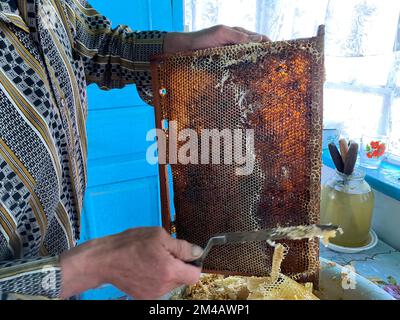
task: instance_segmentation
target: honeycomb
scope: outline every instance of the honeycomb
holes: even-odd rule
[[[300,284],[280,273],[282,263],[287,253],[287,248],[280,244],[275,246],[273,258],[271,274],[267,277],[241,277],[235,276],[225,277],[221,275],[206,274],[202,275],[199,281],[194,285],[187,287],[185,291],[178,292],[172,296],[172,300],[319,300],[313,293],[313,287],[312,283],[306,283],[304,286]]]
[[[204,129],[254,130],[254,168],[249,175],[237,175],[237,163],[184,164],[176,162],[167,149],[167,162],[160,164],[160,184],[163,226],[171,232],[176,230],[177,237],[204,247],[211,236],[224,232],[249,231],[277,227],[314,224],[319,222],[322,128],[323,85],[324,79],[324,27],[320,26],[317,37],[285,41],[239,45],[154,57],[152,61],[153,85],[157,127],[167,133],[167,145],[172,138],[170,128],[164,124],[175,122],[178,130],[190,129],[200,135]],[[208,272],[228,275],[265,276],[271,272],[273,248],[266,243],[252,243],[228,245],[213,248],[205,262],[204,269]],[[282,241],[290,250],[282,266],[283,273],[300,282],[313,282],[317,287],[319,266],[319,250],[318,239],[295,241]],[[167,163],[171,164],[174,191],[175,221],[171,220]],[[185,141],[178,141],[178,148],[185,146]],[[228,151],[221,148],[222,160]]]

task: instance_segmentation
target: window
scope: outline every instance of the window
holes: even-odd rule
[[[389,151],[392,157],[400,159],[400,0],[320,0],[316,1],[304,0],[185,0],[186,25],[188,29],[193,31],[219,24],[239,26],[268,35],[273,40],[279,40],[315,36],[319,24],[326,24],[326,62],[327,78],[325,92],[324,128],[338,128],[343,135],[353,139],[360,139],[363,133],[388,135],[390,139]]]

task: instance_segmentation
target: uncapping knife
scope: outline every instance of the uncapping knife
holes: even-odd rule
[[[292,240],[296,240],[309,239],[317,237],[323,237],[327,232],[340,230],[338,226],[330,225],[311,225],[307,226],[282,227],[266,230],[243,232],[225,233],[216,235],[210,239],[201,257],[196,260],[188,263],[198,267],[202,267],[204,261],[213,246],[217,246],[229,244],[253,242],[258,241],[268,241],[272,242],[285,239]]]

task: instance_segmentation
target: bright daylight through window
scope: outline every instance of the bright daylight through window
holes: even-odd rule
[[[217,24],[236,25],[268,35],[273,40],[286,40],[295,38],[315,36],[319,24],[326,24],[326,66],[327,74],[325,90],[324,128],[335,128],[346,137],[357,140],[364,134],[373,135],[384,135],[389,137],[389,156],[400,160],[400,1],[396,0],[228,0],[185,0],[185,23],[188,30],[197,30]]]

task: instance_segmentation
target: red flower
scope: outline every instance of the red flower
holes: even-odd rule
[[[378,150],[378,152],[377,150],[379,156],[383,156],[386,150],[386,148],[385,144],[380,144]]]
[[[369,159],[375,158],[373,157],[378,158],[384,155],[386,150],[386,147],[384,143],[380,143],[379,141],[372,141],[370,144],[372,150],[366,150],[370,152],[366,154]]]
[[[380,142],[378,141],[372,141],[371,144],[372,149],[378,149],[380,145]]]

